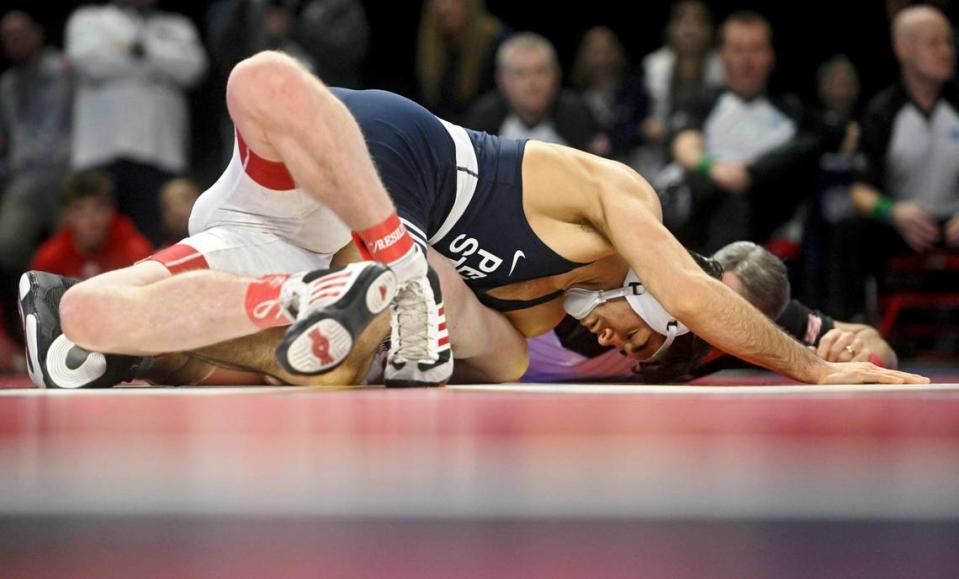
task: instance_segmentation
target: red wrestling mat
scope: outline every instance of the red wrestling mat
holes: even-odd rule
[[[636,577],[954,577],[959,554],[959,386],[838,388],[528,386],[462,387],[438,390],[176,389],[109,391],[1,391],[0,402],[0,567],[10,577],[194,577],[349,577]]]
[[[0,374],[0,389],[21,388],[26,388],[33,387],[29,379],[26,375],[21,375],[17,374],[13,375],[4,375]]]

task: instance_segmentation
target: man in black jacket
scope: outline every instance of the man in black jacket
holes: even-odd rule
[[[901,66],[901,80],[881,92],[870,101],[862,121],[862,136],[860,147],[865,163],[851,190],[852,201],[860,214],[871,219],[868,235],[871,252],[865,258],[881,262],[895,254],[924,253],[938,247],[959,249],[959,169],[955,161],[959,152],[959,89],[955,82],[955,49],[952,29],[944,15],[932,6],[919,6],[902,10],[893,22],[894,51]],[[883,263],[870,263],[878,271]]]
[[[482,97],[467,114],[465,127],[509,138],[531,138],[547,142],[562,144],[597,154],[608,154],[608,140],[601,137],[600,128],[582,98],[574,92],[560,88],[561,72],[553,45],[545,37],[529,32],[514,35],[499,48],[496,59],[498,89]]]

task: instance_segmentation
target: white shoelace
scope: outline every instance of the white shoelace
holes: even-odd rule
[[[396,355],[407,361],[416,361],[433,358],[430,351],[429,308],[423,286],[427,281],[424,277],[406,283],[399,289],[393,305],[395,329],[397,339],[396,350]]]

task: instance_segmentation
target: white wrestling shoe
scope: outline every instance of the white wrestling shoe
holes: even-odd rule
[[[391,307],[392,318],[391,343],[385,373],[385,383],[387,387],[443,386],[451,377],[453,366],[441,289],[437,273],[422,259],[422,263],[428,267],[426,274],[417,276],[401,284]]]
[[[388,266],[378,262],[364,261],[333,269],[311,271],[285,280],[279,300],[289,316],[295,320],[287,330],[276,351],[277,360],[283,369],[293,374],[314,375],[326,373],[338,367],[349,355],[357,338],[376,316],[390,305],[397,291],[396,276]]]

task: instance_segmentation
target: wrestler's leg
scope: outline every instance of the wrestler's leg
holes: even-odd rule
[[[283,334],[283,328],[270,329],[251,335],[212,345],[190,352],[155,358],[152,366],[138,377],[154,384],[183,385],[198,384],[219,368],[249,372],[270,376],[280,383],[294,385],[344,385],[361,384],[368,372],[375,353],[389,333],[389,316],[382,313],[359,337],[353,350],[344,363],[332,371],[322,375],[312,376],[293,375],[286,372],[279,366],[274,355],[275,349]]]
[[[367,152],[359,128],[347,109],[313,76],[287,56],[277,53],[262,53],[239,63],[231,76],[227,92],[229,109],[240,133],[257,154],[268,159],[280,159],[304,188],[321,198],[355,230],[364,230],[381,224],[396,213]],[[209,272],[187,273],[152,283],[113,283],[142,275],[153,280],[164,267],[147,261],[120,276],[107,275],[72,287],[64,297],[60,307],[64,334],[78,345],[96,351],[142,355],[195,349],[209,344],[254,333],[263,328],[248,316],[247,295],[253,280]],[[386,262],[402,261],[414,248],[412,241],[404,231],[405,244],[391,243],[394,253],[382,256]],[[401,279],[405,277],[401,268],[396,272]],[[418,273],[425,274],[425,261]]]
[[[460,277],[447,259],[431,249],[428,256],[430,263],[439,275],[448,314],[447,318],[452,348],[456,358],[453,381],[461,383],[494,383],[518,381],[528,367],[527,346],[526,338],[514,328],[505,316],[482,305]]]
[[[277,363],[274,351],[283,333],[283,328],[268,330],[246,337],[206,347],[191,353],[195,358],[223,367],[262,373],[274,378],[282,383],[296,385],[341,385],[362,384],[377,350],[389,333],[389,314],[381,314],[364,331],[358,338],[353,349],[345,361],[335,369],[322,375],[310,376],[295,375],[285,372]]]
[[[66,337],[82,347],[95,352],[146,355],[186,351],[254,333],[264,328],[286,325],[290,322],[280,306],[281,291],[291,290],[284,300],[289,302],[305,289],[295,276],[288,281],[289,289],[279,282],[284,275],[259,277],[269,273],[288,274],[325,268],[329,265],[329,256],[307,250],[265,230],[254,227],[212,226],[132,267],[102,274],[71,287],[59,302],[60,318],[57,323]]]
[[[523,374],[528,364],[525,338],[500,314],[482,305],[443,256],[430,250],[429,261],[440,276],[447,308],[451,343],[457,356],[454,377],[456,382],[488,383],[517,381]],[[350,356],[342,366],[327,374],[311,377],[291,375],[283,371],[276,362],[274,351],[282,334],[282,329],[266,330],[250,336],[212,345],[190,353],[190,357],[221,367],[261,372],[289,384],[319,385],[357,384],[361,382],[368,370],[373,353],[389,332],[389,319],[382,314],[360,337]],[[197,369],[196,365],[184,366],[185,375],[180,379],[165,370],[175,361],[162,359],[157,372],[167,372],[158,376],[148,375],[144,377],[155,383],[173,384],[192,383],[184,380],[195,380]],[[351,248],[339,253],[334,265],[359,258]]]
[[[147,355],[191,350],[222,341],[255,333],[261,329],[248,314],[247,297],[252,285],[270,283],[219,272],[207,271],[188,272],[173,276],[165,266],[155,261],[144,261],[124,269],[106,273],[75,285],[67,291],[60,304],[61,325],[63,333],[74,343],[91,351],[138,355]]]
[[[434,385],[446,382],[453,367],[447,339],[440,337],[446,324],[439,290],[431,285],[426,258],[402,223],[375,167],[359,126],[347,107],[317,78],[287,55],[276,52],[262,52],[240,62],[232,71],[227,85],[227,105],[238,132],[255,155],[268,161],[282,162],[296,183],[335,212],[354,232],[368,258],[388,264],[396,275],[398,287],[392,306],[394,330],[386,381],[395,385]],[[277,353],[286,368],[308,374],[336,363],[337,356],[311,356],[305,336],[314,336],[332,343],[344,343],[353,330],[344,328],[342,320],[330,319],[325,308],[300,312],[297,321],[287,333]]]
[[[382,223],[394,211],[392,202],[376,171],[358,125],[348,110],[326,87],[320,80],[287,55],[276,52],[262,52],[240,62],[233,70],[228,81],[226,97],[230,115],[238,131],[252,150],[262,158],[283,163],[300,186],[318,198],[355,231],[361,231]]]
[[[155,385],[166,385],[179,386],[200,384],[215,372],[218,367],[193,356],[189,353],[176,353],[170,355],[153,358],[147,366],[139,371],[136,377]]]
[[[179,353],[155,358],[149,367],[137,377],[153,384],[172,385],[191,385],[209,382],[210,377],[218,370],[234,370],[258,374],[262,377],[269,376],[281,383],[297,385],[324,385],[359,384],[368,370],[372,355],[389,331],[388,321],[381,315],[382,320],[375,321],[362,335],[354,351],[341,367],[328,374],[317,376],[297,376],[286,373],[277,364],[274,352],[284,330],[280,328],[269,329],[244,337],[211,345],[192,352]],[[356,247],[352,244],[344,247],[333,256],[331,266],[336,267],[362,260]],[[247,384],[260,384],[261,380],[249,380]]]

